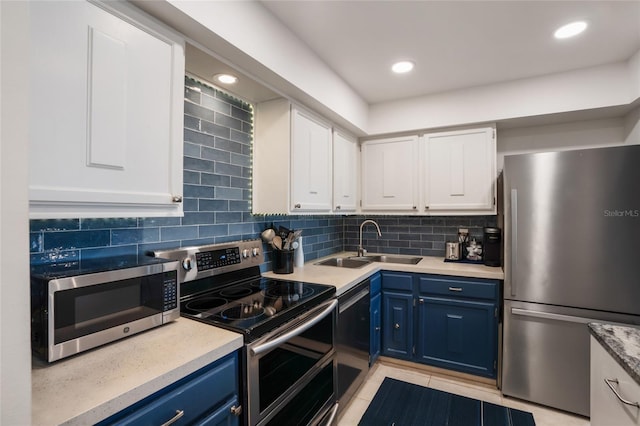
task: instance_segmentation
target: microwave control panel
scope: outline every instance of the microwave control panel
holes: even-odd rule
[[[164,301],[163,306],[163,311],[169,311],[178,307],[179,293],[177,277],[177,271],[169,271],[164,274],[163,288],[164,292],[163,297]]]

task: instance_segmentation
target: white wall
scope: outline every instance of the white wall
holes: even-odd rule
[[[27,2],[0,1],[1,55],[0,80],[0,260],[0,425],[29,425],[31,421],[31,366],[30,331],[28,185],[28,77],[29,19]]]
[[[630,67],[627,61],[593,68],[460,90],[399,101],[376,104],[370,107],[368,133],[373,134],[381,134],[406,131],[415,129],[443,127],[509,119],[621,105],[627,105],[640,96],[631,89]]]
[[[547,151],[556,151],[633,144],[640,144],[640,108],[636,108],[624,117],[569,122],[567,123],[503,129],[497,131],[497,149],[498,153],[497,164],[498,170],[502,170],[505,155]]]
[[[368,121],[368,106],[364,100],[288,29],[269,13],[259,2],[239,1],[235,2],[225,1],[182,1],[168,0],[173,7],[205,27],[255,60],[255,68],[266,67],[283,79],[298,88],[360,129],[365,129]],[[204,38],[196,40],[215,52],[216,48]],[[139,1],[138,5],[148,10],[152,6]],[[225,58],[233,62],[234,58],[230,57]]]

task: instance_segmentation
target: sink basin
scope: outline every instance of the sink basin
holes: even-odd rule
[[[413,265],[418,263],[423,259],[420,257],[405,257],[385,255],[375,255],[373,256],[350,257],[349,260],[365,261],[374,262],[389,263],[406,264]]]
[[[316,263],[316,265],[332,266],[336,267],[351,268],[360,268],[372,262],[367,259],[361,258],[357,259],[347,258],[331,258],[326,260]]]

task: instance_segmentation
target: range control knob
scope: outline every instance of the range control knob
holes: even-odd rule
[[[259,249],[257,247],[253,247],[255,248],[252,248],[252,255],[253,257],[257,257],[259,254]]]
[[[184,269],[188,271],[192,269],[193,267],[192,261],[191,258],[187,257],[182,262],[183,269]]]
[[[243,249],[242,252],[242,257],[246,259],[247,258],[248,258],[250,253],[249,249]]]

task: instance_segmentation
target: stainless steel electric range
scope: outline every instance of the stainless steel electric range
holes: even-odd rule
[[[181,316],[241,333],[245,336],[242,352],[243,423],[252,426],[292,424],[306,425],[331,424],[337,411],[337,365],[335,347],[337,312],[335,287],[301,282],[269,279],[260,275],[260,266],[264,261],[262,241],[257,239],[227,243],[154,252],[155,257],[180,261],[180,304]]]

